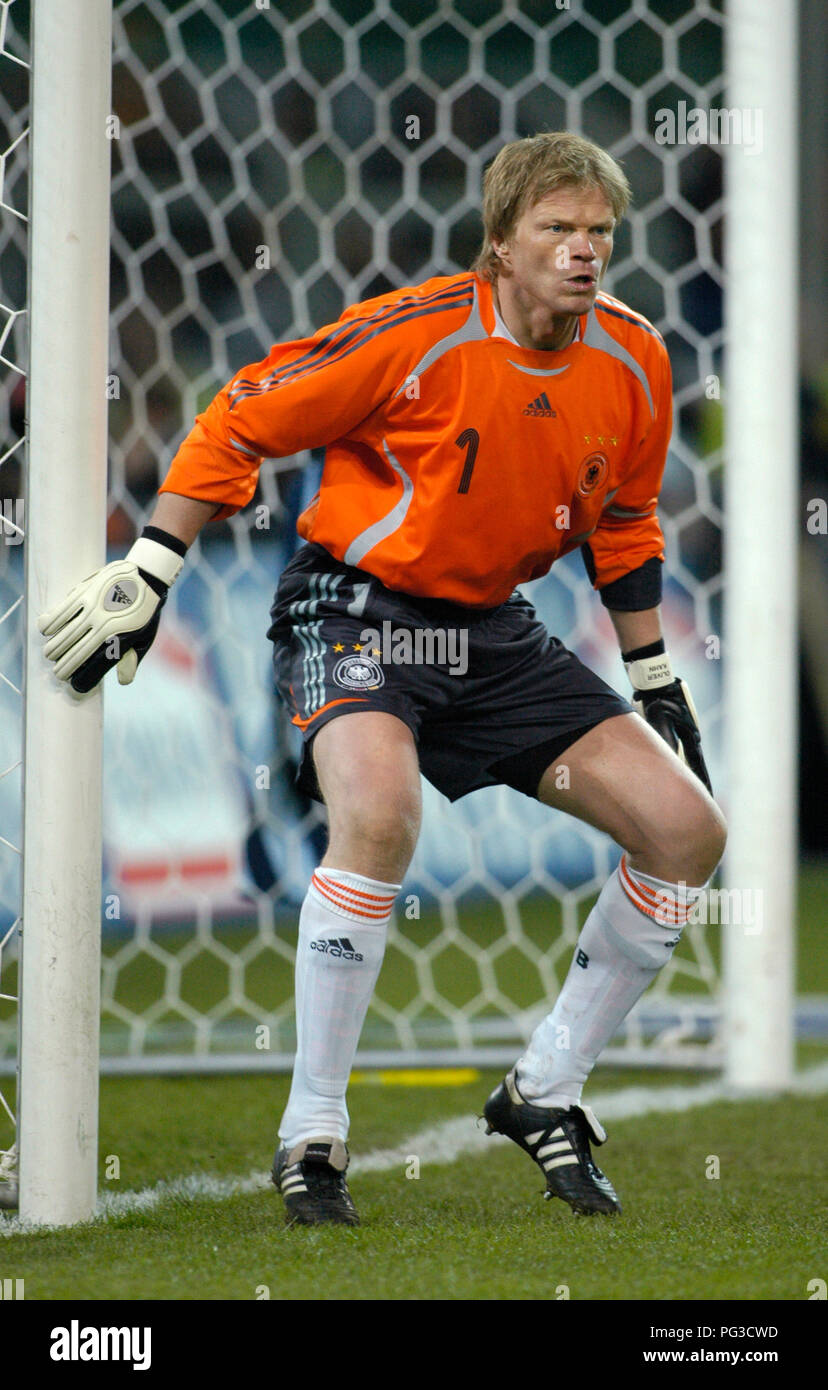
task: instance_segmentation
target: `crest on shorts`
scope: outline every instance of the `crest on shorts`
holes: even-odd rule
[[[385,677],[381,667],[370,657],[360,654],[346,656],[339,660],[333,670],[333,681],[341,688],[360,691],[377,689],[385,683]]]
[[[593,452],[586,457],[580,465],[577,482],[577,494],[582,497],[587,497],[591,494],[605,481],[609,468],[609,464],[605,454],[598,452]]]

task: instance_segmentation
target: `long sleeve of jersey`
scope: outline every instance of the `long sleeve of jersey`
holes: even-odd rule
[[[160,490],[220,504],[215,520],[225,518],[247,505],[254,495],[259,469],[264,458],[282,458],[309,448],[321,448],[347,436],[405,381],[409,366],[429,348],[433,319],[448,333],[466,317],[472,296],[467,285],[458,292],[451,282],[437,280],[435,292],[417,300],[396,296],[389,304],[385,298],[366,301],[347,310],[338,323],[322,328],[314,336],[274,347],[265,360],[242,369],[217,395],[180,446]]]

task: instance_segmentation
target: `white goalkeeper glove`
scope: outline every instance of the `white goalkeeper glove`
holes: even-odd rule
[[[634,692],[633,707],[669,745],[712,794],[710,779],[701,748],[701,737],[696,709],[686,682],[675,677],[662,640],[621,655]]]
[[[108,564],[73,588],[63,600],[38,618],[39,631],[49,639],[43,651],[47,659],[55,662],[55,675],[81,694],[90,691],[114,665],[121,685],[131,684],[139,664],[154,640],[168,591],[182,567],[187,548],[182,541],[159,528],[147,526],[124,559]]]

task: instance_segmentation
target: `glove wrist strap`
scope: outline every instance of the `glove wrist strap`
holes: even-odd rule
[[[661,688],[673,683],[674,676],[670,659],[665,650],[660,653],[639,657],[635,652],[628,655],[634,659],[624,658],[624,662],[633,690],[643,692]]]
[[[157,527],[145,527],[141,535],[132,546],[126,558],[149,576],[160,581],[168,588],[178,576],[183,566],[186,549],[184,542]]]

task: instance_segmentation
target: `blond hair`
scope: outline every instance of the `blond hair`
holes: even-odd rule
[[[508,143],[499,152],[485,173],[483,188],[483,206],[484,236],[482,246],[471,268],[485,279],[493,280],[498,272],[500,262],[492,244],[494,240],[508,241],[524,211],[556,188],[567,186],[583,189],[595,187],[606,196],[617,222],[622,218],[631,200],[631,187],[621,167],[609,154],[591,141],[570,132],[547,132]]]

